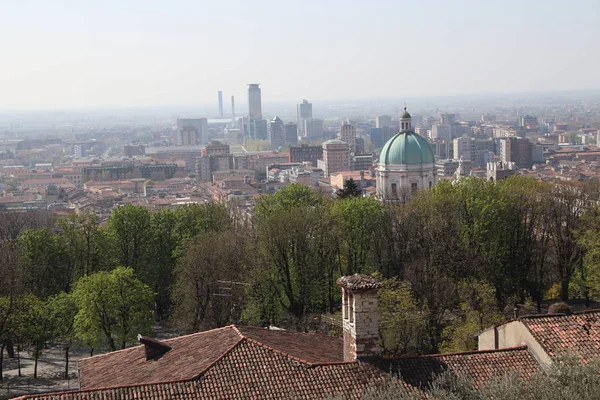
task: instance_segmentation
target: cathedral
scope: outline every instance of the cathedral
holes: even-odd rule
[[[376,173],[377,196],[383,200],[404,200],[415,190],[432,188],[436,184],[434,155],[426,139],[413,131],[411,124],[411,116],[405,108],[400,120],[400,130],[383,147],[379,159],[379,163]]]

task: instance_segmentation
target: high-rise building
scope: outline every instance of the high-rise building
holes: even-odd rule
[[[223,118],[224,114],[223,107],[223,93],[222,91],[218,91],[218,98],[219,114],[219,118]]]
[[[202,156],[219,155],[226,155],[230,154],[230,145],[226,143],[222,143],[218,141],[213,140],[204,147],[201,152]]]
[[[208,123],[206,118],[188,119],[177,118],[177,137],[176,139],[177,145],[201,145],[207,143],[208,139]]]
[[[304,132],[306,138],[320,138],[323,136],[324,126],[324,121],[321,119],[314,118],[310,119],[304,120]]]
[[[392,120],[391,116],[385,115],[380,116],[376,117],[376,128],[382,128],[391,127],[392,125]]]
[[[303,100],[302,103],[297,105],[297,120],[298,132],[299,136],[303,137],[307,137],[306,130],[306,123],[312,120],[312,103],[310,103],[306,100]]]
[[[517,137],[506,137],[498,139],[500,157],[502,162],[508,163],[513,162],[516,164],[517,168],[531,168],[533,163],[532,143],[528,139]]]
[[[356,154],[356,127],[345,120],[344,122],[340,127],[339,135],[340,140],[341,140],[348,144],[349,149],[350,153]]]
[[[452,126],[449,124],[435,124],[433,125],[432,126],[431,135],[431,139],[435,140],[438,139],[452,139]]]
[[[349,148],[347,143],[339,139],[327,140],[322,144],[323,150],[323,160],[319,160],[318,165],[319,168],[323,169],[324,173],[326,177],[333,173],[341,171],[348,171],[350,167]]]
[[[441,114],[441,124],[452,124],[456,122],[456,114]]]
[[[249,111],[248,115],[250,120],[257,119],[262,119],[261,88],[260,90],[259,84],[248,84],[249,88],[248,89],[248,97]]]
[[[285,126],[285,142],[292,144],[296,144],[298,141],[298,132],[297,125],[293,123],[287,123]]]
[[[307,162],[311,162],[312,166],[317,167],[318,163],[318,160],[321,160],[323,156],[323,146],[310,146],[306,144],[303,144],[299,146],[290,146],[289,151],[289,163]]]
[[[272,148],[282,147],[285,143],[285,133],[283,121],[277,116],[269,122],[268,137],[269,141]]]
[[[465,161],[471,161],[474,166],[484,167],[488,162],[493,160],[494,150],[494,142],[490,139],[476,139],[464,137],[453,139],[454,151],[454,158],[458,160],[461,159]]]

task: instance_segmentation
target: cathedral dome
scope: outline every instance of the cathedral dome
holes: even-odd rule
[[[379,163],[380,166],[393,165],[413,165],[430,164],[434,163],[434,156],[430,146],[426,140],[421,136],[411,131],[409,132],[399,132],[389,140],[384,146],[380,154]]]

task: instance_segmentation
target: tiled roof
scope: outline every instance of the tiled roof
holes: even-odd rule
[[[263,328],[230,326],[161,341],[172,348],[157,360],[146,360],[144,345],[79,360],[80,388],[87,389],[187,379],[195,377],[214,363],[228,351],[243,340],[248,340],[286,354],[290,357],[309,364],[313,364],[343,361],[343,343],[342,339],[325,335],[301,333],[281,330],[277,331]]]
[[[522,379],[526,379],[540,370],[540,366],[525,346],[498,350],[478,351],[424,356],[402,357],[390,360],[381,359],[376,363],[383,369],[391,370],[393,375],[401,377],[406,384],[426,390],[438,374],[448,370],[457,375],[471,379],[475,388],[479,388],[488,383],[494,378],[501,377],[512,371],[518,372]]]
[[[344,276],[338,279],[336,283],[340,286],[352,291],[361,290],[369,290],[378,289],[382,287],[382,283],[378,280],[370,276],[361,274],[356,274],[348,276]]]
[[[239,336],[234,326],[217,330],[225,341],[235,334],[239,339],[233,346],[211,362],[203,369],[190,365],[187,372],[195,375],[189,379],[147,384],[129,384],[104,388],[49,394],[25,396],[19,399],[61,400],[120,399],[158,400],[169,399],[284,399],[288,398],[301,399],[314,399],[331,397],[341,395],[348,399],[358,399],[367,387],[375,382],[384,380],[387,374],[372,366],[358,362],[318,362],[330,358],[326,349],[325,340],[309,334],[299,334],[295,339],[292,332],[262,330],[258,328],[243,328],[238,331],[245,336]],[[304,362],[293,356],[264,344],[259,344],[258,339],[277,347],[291,339],[292,354],[297,350],[308,350],[305,346],[310,343],[313,348],[310,354],[303,356],[316,362]],[[114,379],[118,375],[129,375],[129,370],[117,364],[112,364],[113,371],[106,364],[101,372],[108,374]],[[178,347],[172,339],[168,344],[173,348],[162,357],[165,358]],[[209,338],[205,335],[188,335],[203,339],[194,341],[200,344]],[[339,356],[335,345],[331,358],[335,359]],[[214,340],[209,343],[213,346],[219,344]],[[142,350],[139,355],[145,361]],[[281,340],[274,339],[281,335]],[[201,361],[207,361],[208,357]]]
[[[580,354],[579,356],[586,360],[600,356],[600,310],[593,310],[576,313],[570,315],[558,314],[549,314],[538,316],[533,316],[521,317],[520,320],[528,329],[536,340],[551,357],[562,355],[572,352]]]

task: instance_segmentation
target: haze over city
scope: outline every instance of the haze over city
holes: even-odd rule
[[[600,52],[598,48],[600,3],[596,1],[506,1],[502,2],[456,1],[345,1],[339,0],[287,2],[265,0],[251,1],[130,1],[76,2],[60,0],[49,2],[32,0],[3,2],[0,29],[0,44],[3,54],[0,70],[0,110],[63,109],[99,107],[183,105],[197,106],[213,103],[217,89],[244,99],[245,84],[258,81],[265,90],[265,102],[292,101],[307,97],[315,101],[399,98],[467,94],[600,89]]]
[[[353,1],[331,0],[280,1],[0,0],[0,99],[0,400],[61,400],[276,399],[369,400],[472,399],[600,400],[600,91],[600,1]]]

